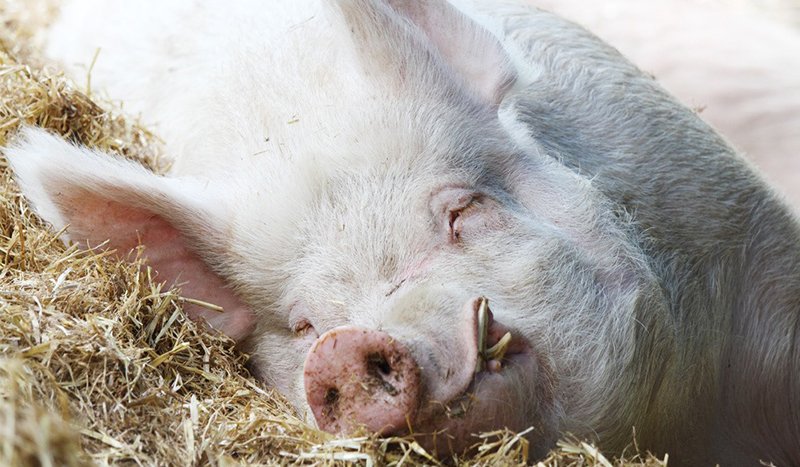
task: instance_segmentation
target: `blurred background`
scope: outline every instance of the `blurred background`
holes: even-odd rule
[[[795,27],[800,28],[800,0],[696,0],[697,3],[715,3],[735,9],[740,12],[749,13],[761,14],[765,17]]]
[[[665,87],[712,125],[771,179],[796,207],[800,210],[800,0],[603,0],[592,2],[581,0],[527,0],[537,6],[554,11],[583,25],[614,46],[646,72],[651,73]]]

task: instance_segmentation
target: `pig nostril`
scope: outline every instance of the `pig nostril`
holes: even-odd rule
[[[329,417],[335,409],[340,397],[340,391],[336,388],[330,388],[325,392],[324,403],[325,403],[324,410],[324,416]]]
[[[340,394],[337,388],[331,388],[326,392],[325,399],[325,403],[330,405],[334,404],[338,401]]]
[[[392,367],[384,354],[380,352],[374,352],[367,355],[366,360],[368,374],[371,375],[373,384],[380,388],[391,396],[395,396],[399,394],[398,390],[387,378],[392,372]]]
[[[368,354],[367,359],[367,365],[370,372],[374,374],[380,372],[382,375],[387,376],[391,373],[391,367],[388,361],[385,356],[379,352]]]

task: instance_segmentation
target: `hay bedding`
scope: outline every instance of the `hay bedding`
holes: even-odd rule
[[[5,159],[0,158],[0,466],[167,465],[307,465],[316,464],[411,465],[437,463],[410,440],[359,438],[342,440],[314,429],[297,418],[281,397],[251,377],[244,366],[247,357],[237,352],[229,339],[185,318],[179,290],[167,290],[134,253],[132,263],[116,260],[115,254],[74,244],[67,247],[30,210],[11,177]],[[0,147],[10,140],[23,122],[42,126],[77,142],[135,159],[158,171],[158,139],[106,103],[96,104],[59,73],[42,66],[36,55],[38,32],[54,10],[48,1],[0,1]],[[475,437],[478,454],[455,462],[470,465],[519,465],[527,463],[527,443],[514,433],[500,432]],[[540,465],[554,466],[613,465],[589,445],[571,440]],[[615,461],[615,465],[667,465],[655,459],[639,460]]]

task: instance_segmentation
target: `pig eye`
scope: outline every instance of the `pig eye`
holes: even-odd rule
[[[310,334],[317,335],[314,327],[307,319],[302,319],[292,325],[292,330],[296,338],[297,337],[304,337]]]
[[[480,197],[477,195],[472,195],[464,199],[449,211],[448,223],[449,225],[449,233],[450,241],[457,243],[461,240],[464,219],[468,217],[477,207],[480,203]]]
[[[510,218],[507,210],[498,198],[485,192],[470,188],[458,187],[446,187],[437,191],[432,192],[430,202],[431,213],[435,222],[435,229],[441,240],[451,244],[458,245],[476,240],[497,230],[508,228]]]
[[[450,237],[451,241],[458,242],[460,238],[460,226],[458,221],[462,211],[451,211],[449,217],[449,225]]]

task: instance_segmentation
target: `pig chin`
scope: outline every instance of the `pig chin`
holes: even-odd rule
[[[524,409],[531,403],[522,396],[528,394],[528,385],[534,383],[528,377],[537,366],[535,358],[530,354],[512,355],[504,364],[508,367],[496,373],[488,372],[477,373],[474,379],[461,395],[443,405],[432,400],[428,413],[423,413],[421,420],[413,430],[414,437],[426,450],[438,456],[467,452],[482,441],[474,434],[502,429],[507,429],[518,432],[526,430],[534,417]]]
[[[521,430],[528,428],[524,423],[539,419],[523,409],[530,406],[530,396],[539,374],[537,360],[524,339],[493,320],[490,311],[482,326],[477,315],[481,298],[466,302],[461,315],[462,333],[458,338],[447,341],[432,339],[402,341],[385,332],[347,326],[332,329],[321,336],[311,348],[304,364],[304,384],[308,405],[319,427],[328,432],[347,434],[362,428],[384,435],[412,435],[425,447],[438,455],[463,452],[479,440],[470,435],[482,431],[502,429]],[[486,333],[482,342],[479,336],[483,327]]]

